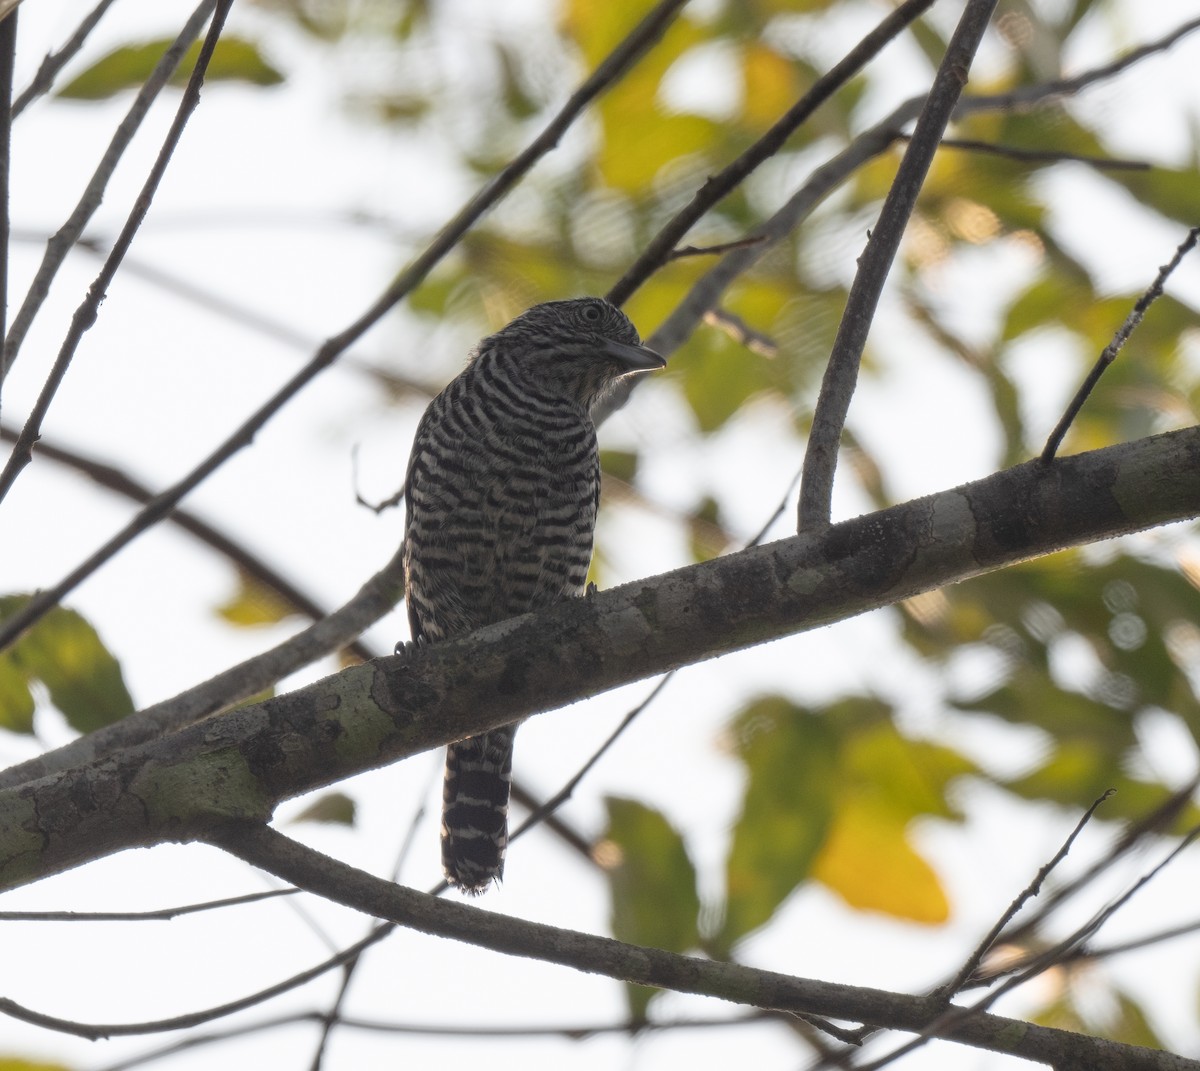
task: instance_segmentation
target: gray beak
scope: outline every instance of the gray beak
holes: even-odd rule
[[[603,354],[617,361],[628,373],[665,368],[666,360],[661,355],[644,346],[635,346],[611,340],[604,339],[601,346]]]

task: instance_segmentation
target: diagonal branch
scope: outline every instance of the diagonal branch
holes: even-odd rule
[[[128,847],[199,838],[230,820],[265,820],[279,801],[468,735],[485,731],[675,668],[828,624],[1036,556],[1200,514],[1200,428],[1192,428],[1059,460],[1051,467],[1032,461],[970,484],[806,534],[688,567],[490,626],[467,636],[355,667],[293,692],[225,713],[108,757],[0,791],[0,888],[9,888]]]
[[[157,96],[169,80],[215,7],[215,0],[201,0],[174,41],[164,53],[134,99],[126,115],[116,129],[111,140],[70,217],[49,241],[41,264],[4,340],[4,364],[0,371],[6,373],[13,362],[34,319],[49,293],[54,278],[70,250],[101,203],[109,180]]]
[[[315,599],[262,558],[228,534],[187,509],[178,508],[169,515],[168,520],[226,559],[242,572],[267,588],[286,603],[291,610],[317,621],[329,615]],[[156,495],[150,488],[122,469],[95,459],[43,438],[38,440],[37,455],[86,477],[99,486],[142,504],[152,501]],[[376,655],[360,638],[346,643],[346,649],[363,662]],[[16,442],[17,431],[0,423],[0,441]]]
[[[853,283],[824,376],[814,415],[804,462],[798,514],[798,530],[827,526],[831,517],[833,483],[842,432],[856,385],[861,358],[882,290],[919,193],[942,136],[967,81],[967,74],[997,0],[970,0],[944,56],[910,142],[884,202],[877,225],[870,234]]]
[[[675,352],[718,303],[726,290],[780,242],[792,233],[826,197],[862,165],[887,151],[896,141],[906,137],[901,129],[919,114],[927,98],[919,95],[904,102],[812,172],[796,192],[770,218],[746,236],[742,243],[696,281],[683,299],[646,342],[665,357]],[[1148,57],[1166,51],[1188,34],[1200,29],[1200,18],[1187,22],[1165,36],[1133,50],[1107,64],[1081,72],[1076,77],[1031,85],[1003,94],[963,97],[953,113],[956,120],[975,114],[1018,109],[1082,92],[1093,85],[1114,78]],[[625,380],[592,413],[598,424],[624,405],[629,395],[644,380]]]
[[[566,130],[594,99],[615,82],[658,40],[686,0],[661,0],[575,91],[535,140],[478,191],[433,240],[356,321],[321,345],[315,355],[188,475],[157,496],[108,541],[60,581],[39,593],[0,627],[0,650],[7,646],[136,537],[164,518],[183,498],[250,443],[266,423],[423,280],[430,270],[455,247],[462,236],[523,178],[536,162],[555,147]]]
[[[45,56],[31,82],[13,102],[12,113],[14,118],[36,99],[49,91],[58,72],[80,51],[95,27],[115,0],[98,0],[96,6],[81,21],[69,39],[57,50]]]
[[[225,827],[209,839],[215,845],[298,886],[355,909],[425,933],[458,940],[506,954],[527,957],[621,980],[681,992],[701,994],[761,1009],[823,1016],[909,1031],[937,1030],[938,1008],[926,998],[789,976],[732,963],[696,958],[509,917],[462,904],[444,901],[374,877],[295,842],[265,825],[242,823]],[[961,1044],[1052,1064],[1101,1067],[1116,1071],[1198,1071],[1200,1063],[1170,1054],[978,1012],[947,1025],[939,1035]]]
[[[187,123],[200,101],[200,88],[233,0],[217,0],[213,17],[174,118],[157,156],[112,249],[82,302],[76,309],[51,371],[0,475],[0,501],[9,492],[17,476],[30,461],[44,418],[86,332],[96,322],[101,304],[136,234],[150,209],[156,192],[175,152]],[[11,362],[20,339],[20,332],[29,326],[21,320],[28,303],[18,313],[5,346],[6,359]],[[64,244],[63,257],[70,246],[68,241]],[[29,292],[33,297],[36,282]],[[54,599],[44,609],[54,605]]]
[[[788,139],[816,110],[918,17],[933,4],[934,0],[905,0],[813,85],[753,146],[704,183],[689,203],[668,222],[651,241],[635,262],[609,291],[607,298],[616,305],[622,304],[660,267],[671,259],[677,244],[704,214],[740,185],[759,165],[779,152]]]

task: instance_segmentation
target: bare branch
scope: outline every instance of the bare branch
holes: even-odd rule
[[[147,911],[111,912],[43,911],[0,911],[0,922],[17,921],[52,922],[169,921],[185,915],[252,903],[267,899],[293,895],[300,890],[292,888],[284,888],[199,903]]]
[[[906,0],[891,12],[840,61],[820,78],[752,147],[704,183],[686,207],[675,215],[650,242],[634,263],[608,292],[608,300],[618,305],[622,304],[657,270],[671,258],[674,248],[696,221],[740,184],[763,162],[777,153],[793,133],[827,100],[931,5],[935,0]]]
[[[1035,876],[1022,892],[1016,897],[952,979],[936,991],[949,1002],[974,975],[984,957],[993,946],[1003,931],[1028,900],[1038,895],[1047,877],[1066,857],[1078,836],[1100,806],[1112,796],[1115,790],[1109,789],[1093,803],[1079,820],[1073,830],[1053,857],[1039,869]]]
[[[12,113],[14,119],[34,100],[49,90],[57,73],[80,51],[98,22],[112,5],[115,0],[99,0],[93,10],[86,15],[72,35],[60,49],[47,55],[43,60],[30,84],[22,91],[13,104]]]
[[[295,842],[267,826],[252,822],[227,826],[210,839],[217,846],[292,883],[354,909],[432,935],[459,940],[504,954],[531,958],[621,980],[680,992],[703,994],[762,1009],[848,1020],[908,1031],[939,1030],[939,1035],[961,1044],[1056,1064],[1068,1058],[1111,1069],[1196,1070],[1200,1063],[1158,1051],[1016,1021],[980,1011],[957,1020],[945,1031],[929,1021],[938,1014],[926,998],[789,976],[726,962],[710,961],[536,923],[434,898],[374,877]]]
[[[942,136],[967,81],[967,74],[997,0],[969,0],[944,56],[910,142],[859,263],[825,373],[812,422],[804,464],[798,512],[798,530],[818,529],[830,523],[833,484],[842,432],[856,385],[861,357],[882,290],[923,182]]]
[[[58,749],[0,772],[0,788],[9,787],[137,746],[188,725],[239,700],[256,694],[290,673],[350,643],[366,629],[392,610],[403,594],[402,556],[398,550],[384,567],[367,580],[355,595],[337,610],[269,650],[228,669],[170,699],[157,703],[110,725],[82,736]]]
[[[134,203],[109,256],[72,317],[71,324],[52,369],[18,438],[8,462],[0,474],[0,501],[7,494],[17,476],[29,462],[47,411],[85,333],[96,321],[101,303],[133,239],[150,208],[155,194],[191,115],[199,103],[201,85],[232,0],[216,0],[216,10],[173,121],[152,167]],[[33,616],[34,620],[56,604],[61,595],[42,594],[33,598],[25,609],[40,601],[41,607]],[[13,325],[10,338],[15,334],[18,346],[25,327],[18,326],[28,304],[28,299]],[[7,359],[10,363],[16,354],[15,346],[6,346]],[[10,642],[0,638],[0,649]],[[38,285],[35,279],[30,296]]]
[[[1040,458],[1044,464],[1052,461],[1064,437],[1102,375],[1115,359],[1152,304],[1162,295],[1165,283],[1183,259],[1195,246],[1200,236],[1200,225],[1191,229],[1168,263],[1162,266],[1152,284],[1142,295],[1097,360],[1049,437]]]
[[[538,160],[556,146],[565,131],[592,101],[615,81],[657,41],[686,0],[661,0],[574,93],[537,138],[474,195],[419,256],[404,269],[367,311],[340,333],[328,339],[306,365],[298,371],[197,467],[141,510],[128,524],[58,583],[38,593],[0,627],[1,650],[136,537],[162,519],[185,496],[252,441],[260,429],[302,389],[333,362],[426,277],[429,271],[455,246],[461,237],[531,169]]]
[[[225,533],[185,508],[178,507],[169,514],[167,520],[193,536],[288,604],[291,609],[313,620],[322,620],[329,612],[315,600],[263,559]],[[153,501],[156,493],[128,473],[116,467],[85,456],[42,438],[37,445],[38,455],[85,476],[100,486],[141,504]],[[361,639],[349,641],[345,649],[363,662],[381,652],[371,650]],[[15,442],[18,434],[10,427],[0,424],[0,441]]]
[[[1147,171],[1154,166],[1146,161],[1122,159],[1074,153],[1060,150],[1039,150],[972,139],[954,138],[942,138],[939,149],[954,149],[1002,157],[1019,161],[1044,163],[1063,162],[1078,162],[1087,164],[1101,170]],[[913,135],[898,132],[897,140],[909,141]]]
[[[1150,836],[1164,833],[1179,817],[1190,803],[1192,796],[1200,785],[1199,773],[1150,812],[1127,826],[1122,832],[1112,850],[1104,857],[1062,886],[1051,891],[1043,898],[1037,911],[1024,921],[1001,934],[1000,943],[1021,944],[1028,942],[1051,913],[1075,894],[1094,885],[1097,878],[1121,859],[1127,856]],[[986,973],[981,972],[979,978],[984,982],[992,980]]]
[[[188,1028],[218,1019],[261,1003],[306,984],[315,978],[352,960],[394,928],[389,925],[376,927],[366,938],[311,968],[272,986],[234,1001],[210,1008],[170,1018],[136,1023],[104,1024],[69,1020],[35,1011],[7,998],[0,998],[0,1014],[47,1029],[93,1040],[117,1036],[134,1036]]]
[[[1142,888],[1180,855],[1200,834],[1199,828],[1191,832],[1158,864],[1145,874],[1124,893],[1065,938],[1035,957],[998,987],[970,1006],[952,1006],[921,1031],[919,1036],[905,1043],[883,1057],[861,1067],[859,1071],[878,1071],[937,1037],[944,1036],[943,1032],[986,1011],[1004,995],[1051,968],[1067,960]],[[1181,1057],[1173,1057],[1183,1063],[1166,1065],[1200,1069],[1200,1061],[1185,1060]],[[1091,1066],[1091,1061],[1074,1059],[1067,1067]],[[1105,1062],[1102,1066],[1122,1067],[1126,1064]]]
[[[11,106],[18,16],[15,10],[0,25],[0,341],[4,338],[7,327],[10,245],[10,207],[11,131],[14,112]],[[0,389],[2,389],[7,372],[7,360],[2,342],[0,342]]]
[[[414,1024],[348,1017],[339,1020],[339,1024],[349,1029],[367,1032],[436,1037],[443,1036],[485,1038],[562,1038],[582,1040],[595,1036],[619,1034],[665,1033],[696,1029],[729,1028],[776,1021],[781,1017],[773,1013],[753,1012],[742,1015],[716,1019],[676,1019],[663,1021],[565,1025],[561,1026],[466,1026],[456,1023],[441,1026],[430,1024]],[[307,1023],[322,1024],[325,1014],[315,1010],[286,1015],[205,1034],[197,1034],[128,1059],[104,1066],[96,1071],[128,1071],[179,1053],[286,1026]]]
[[[815,628],[1046,553],[1196,515],[1200,507],[1200,428],[1191,428],[1063,459],[1050,470],[1035,460],[961,487],[840,523],[830,528],[729,555],[499,623],[465,636],[355,667],[264,702],[242,706],[98,760],[0,791],[0,887],[14,886],[128,847],[201,837],[230,819],[266,819],[276,802],[464,736],[477,734],[670,669]],[[1120,492],[1136,485],[1137,497]]]
[[[665,357],[675,353],[729,287],[806,219],[820,202],[865,163],[887,151],[900,136],[899,131],[919,114],[926,98],[922,96],[909,99],[810,174],[807,180],[775,214],[751,234],[763,240],[732,251],[695,283],[684,299],[646,342]],[[1166,50],[1200,27],[1198,18],[1112,62],[1080,73],[1074,78],[1037,84],[1005,94],[961,98],[953,116],[957,120],[972,114],[1026,108],[1058,97],[1072,95],[1120,74],[1145,59]],[[641,379],[624,380],[592,414],[598,424],[623,406]]]
[[[15,316],[5,341],[5,373],[15,359],[32,322],[48,294],[53,280],[71,248],[102,201],[108,182],[154,101],[169,80],[215,7],[216,0],[201,0],[173,43],[165,52],[135,97],[126,115],[117,128],[95,171],[89,180],[79,201],[68,219],[47,244],[46,252],[21,306]]]

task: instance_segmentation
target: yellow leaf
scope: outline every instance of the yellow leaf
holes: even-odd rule
[[[295,612],[295,608],[274,592],[248,575],[244,574],[239,577],[239,584],[237,592],[217,609],[217,613],[231,624],[241,627],[275,624]]]
[[[894,917],[930,924],[945,922],[949,914],[949,905],[938,878],[929,865],[910,847],[905,834],[905,823],[897,820],[891,811],[862,798],[851,798],[840,803],[829,834],[813,866],[812,877],[836,892],[851,906],[857,909],[877,911]]]
[[[748,126],[757,129],[765,129],[775,122],[794,102],[800,91],[800,82],[795,65],[775,50],[756,41],[745,48],[742,62],[744,85],[743,117]]]

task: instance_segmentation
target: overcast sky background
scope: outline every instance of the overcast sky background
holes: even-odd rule
[[[260,41],[289,80],[274,90],[208,87],[130,258],[242,302],[317,342],[354,319],[473,189],[437,143],[348,119],[339,100],[373,58],[319,47],[242,3],[229,29]],[[1031,762],[1037,739],[943,719],[928,702],[936,689],[895,642],[895,621],[882,613],[689,670],[606,758],[566,814],[580,829],[601,829],[606,792],[653,802],[682,828],[709,893],[718,879],[743,783],[719,736],[722,725],[748,695],[775,690],[812,702],[851,690],[905,697],[908,723],[1001,767]],[[88,448],[160,488],[189,470],[307,358],[307,352],[242,328],[123,272],[79,351],[44,429],[47,439]],[[244,451],[186,501],[336,607],[391,556],[403,530],[398,510],[378,516],[354,504],[351,453],[357,448],[362,493],[382,499],[400,484],[420,403],[390,407],[363,375],[341,365],[319,378]],[[64,1018],[116,1022],[180,1014],[250,993],[325,958],[329,950],[291,907],[274,903],[158,924],[74,926],[5,925],[0,994]],[[742,953],[745,963],[826,979],[915,992],[954,967],[1068,833],[1075,817],[971,784],[959,793],[972,832],[930,821],[915,838],[943,877],[955,909],[951,923],[935,930],[850,912],[819,886],[804,888]],[[143,537],[67,600],[99,628],[140,707],[168,696],[291,635],[298,623],[236,631],[210,612],[234,591],[231,568],[164,524]],[[349,1010],[358,1016],[421,1023],[579,1025],[621,1021],[625,1006],[615,983],[402,932],[371,953],[358,973]],[[918,368],[895,309],[885,303],[875,341],[888,373],[865,383],[855,402],[856,427],[894,464],[896,495],[926,494],[993,471],[997,441],[981,431],[978,389],[958,367],[934,360]],[[649,495],[684,506],[711,479],[725,488],[722,506],[747,537],[769,516],[802,460],[785,411],[758,404],[715,443],[698,445],[673,391],[649,382],[601,435],[605,445],[641,444]],[[137,910],[256,890],[265,882],[242,864],[208,848],[167,846],[117,856],[4,896],[0,909]],[[0,542],[0,593],[53,583],[128,519],[131,506],[37,460],[5,503]],[[130,98],[102,103],[40,102],[17,123],[11,212],[18,238],[49,233],[66,217]],[[294,825],[286,831],[355,865],[386,874],[416,806],[431,804],[402,880],[420,888],[435,883],[440,754],[353,779],[360,820],[355,830]],[[1129,75],[1089,92],[1079,107],[1104,111],[1117,153],[1179,163],[1188,123],[1200,120],[1200,34]],[[1071,187],[1051,225],[1070,249],[1105,250],[1101,280],[1110,291],[1141,290],[1183,237],[1175,228],[1136,212],[1083,168],[1061,167],[1049,181]],[[763,1068],[797,1067],[799,1050],[780,1025],[739,1031],[523,1045],[522,1066],[588,1068],[731,1065],[751,1053]],[[593,932],[608,931],[603,884],[553,838],[536,836],[512,849],[505,886],[486,897],[486,908]],[[548,795],[575,771],[649,682],[524,726],[518,740],[517,775]],[[1134,954],[1106,966],[1153,1003],[1170,1040],[1196,1055],[1196,936],[1150,955]],[[67,262],[4,391],[5,419],[22,420],[99,261],[81,252]],[[503,1067],[518,1051],[500,1042],[400,1037],[339,1030],[329,1068],[484,1061]],[[456,373],[471,339],[429,330],[400,312],[355,347],[354,354],[438,384]],[[673,568],[687,559],[686,537],[672,521],[622,508],[603,518],[613,583]],[[168,1066],[305,1068],[315,1028],[295,1027],[179,1056]],[[96,1069],[172,1037],[91,1044],[0,1020],[0,1050]],[[1072,64],[1084,68],[1162,33],[1195,11],[1186,0],[1117,3],[1127,33],[1083,32]],[[179,99],[172,90],[154,108],[89,231],[114,235]],[[964,331],[979,330],[1036,266],[1017,248],[1005,250],[978,294],[943,282]],[[37,0],[21,6],[18,88],[76,24],[84,4]],[[86,54],[176,31],[189,5],[123,1],[103,20]],[[1057,353],[1046,338],[1025,357],[1047,428],[1074,384],[1083,355]],[[545,33],[548,3],[447,0],[443,16],[471,28],[501,18],[511,34]],[[1200,872],[1193,857],[1142,894],[1130,936],[1152,919],[1188,918]],[[932,1069],[1008,1069],[1026,1064],[945,1045],[901,1065]],[[214,1026],[327,1005],[338,980],[333,974],[300,992]],[[361,937],[368,921],[304,897],[304,905],[339,947]],[[884,57],[888,91],[877,112],[924,86],[901,46]],[[1152,750],[1160,775],[1186,778],[1190,754],[1164,733]],[[11,292],[19,296],[42,255],[38,241],[14,242]],[[719,1016],[738,1009],[670,995],[656,1011]],[[1170,291],[1200,307],[1200,270],[1193,260],[1174,277]],[[1070,857],[1069,874],[1105,852],[1107,835],[1097,830]],[[380,650],[407,634],[400,612],[369,633]],[[37,722],[45,746],[65,741],[68,730],[50,713]],[[1047,980],[1002,1007],[1014,1015],[1045,998]],[[3,737],[0,762],[24,759],[35,745]],[[853,515],[867,504],[840,488],[836,516]],[[832,61],[864,26],[847,19],[846,40],[827,43]],[[329,660],[287,682],[288,688],[334,671]],[[984,71],[1004,60],[994,39],[981,56]],[[942,2],[933,16],[945,24],[961,6]],[[346,223],[349,210],[391,225]],[[460,62],[469,68],[472,33],[464,32]],[[1108,939],[1127,934],[1119,915]],[[1119,876],[1142,873],[1144,857]]]

